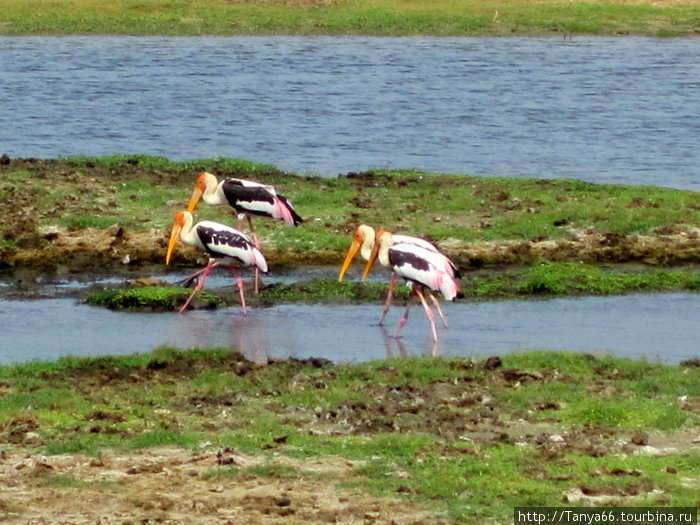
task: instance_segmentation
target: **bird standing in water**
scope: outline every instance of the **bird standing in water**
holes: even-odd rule
[[[274,186],[243,179],[227,178],[219,182],[213,174],[204,171],[197,178],[187,209],[190,213],[194,211],[200,199],[209,205],[219,205],[228,204],[236,211],[238,218],[238,230],[242,230],[244,218],[247,219],[255,247],[260,248],[258,238],[252,223],[251,215],[263,216],[282,221],[289,226],[295,226],[303,221],[285,196],[277,194]],[[257,294],[259,284],[258,269],[255,271],[255,290]]]
[[[355,230],[352,243],[347,253],[339,274],[339,282],[343,280],[344,276],[352,261],[358,252],[358,250],[363,260],[368,261],[375,243],[376,234],[374,228],[363,223]],[[449,273],[456,279],[461,277],[455,265],[430,242],[418,237],[396,234],[392,236],[394,246],[402,245],[413,246],[438,254],[432,258],[445,272]],[[384,319],[391,306],[396,277],[396,273],[392,271],[387,295],[379,325],[383,324]],[[448,325],[436,297],[428,290],[428,294],[446,328]]]
[[[212,268],[221,265],[228,265],[238,287],[244,316],[247,313],[243,285],[237,267],[242,266],[253,266],[257,270],[264,273],[268,272],[268,265],[262,253],[247,235],[231,227],[212,221],[203,221],[193,224],[193,215],[187,211],[178,211],[175,216],[166,254],[166,265],[168,264],[178,239],[185,244],[199,248],[207,252],[210,258],[206,266],[191,276],[190,280],[198,278],[198,281],[192,293],[178,312],[182,314],[196,294],[203,288],[205,280]]]
[[[381,230],[376,235],[375,241],[364,271],[362,280],[365,281],[377,257],[382,265],[391,268],[394,274],[403,278],[411,285],[411,291],[407,307],[394,336],[398,338],[401,330],[406,323],[412,303],[410,299],[415,295],[419,297],[430,323],[434,343],[438,340],[433,314],[424,298],[422,290],[427,289],[441,292],[447,301],[452,301],[459,295],[459,283],[454,266],[448,258],[439,252],[430,250],[418,245],[396,243],[391,233]]]

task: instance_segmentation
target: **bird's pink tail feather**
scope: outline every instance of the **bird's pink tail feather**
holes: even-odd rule
[[[262,273],[267,273],[268,267],[266,260],[264,256],[260,250],[254,247],[251,247],[253,256],[253,265],[259,269]]]
[[[459,294],[459,281],[448,273],[446,272],[440,272],[439,281],[439,289],[442,294],[446,300],[451,301]]]
[[[280,199],[275,199],[274,214],[275,218],[283,220],[289,226],[295,226],[294,218],[292,214],[284,202]]]

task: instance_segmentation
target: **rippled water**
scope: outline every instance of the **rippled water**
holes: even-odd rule
[[[11,156],[53,157],[78,155],[141,154],[162,155],[174,160],[219,157],[237,157],[273,164],[285,170],[329,176],[376,167],[424,169],[439,172],[508,176],[573,177],[591,181],[658,185],[700,190],[700,80],[699,39],[575,38],[571,41],[554,38],[202,37],[190,38],[143,37],[0,37],[0,148]]]
[[[0,343],[0,364],[53,359],[67,355],[87,356],[124,354],[148,351],[160,345],[172,345],[183,348],[231,347],[239,349],[250,359],[263,362],[269,357],[290,358],[322,357],[337,362],[359,362],[391,356],[431,354],[484,357],[531,349],[562,350],[645,359],[675,364],[682,360],[700,356],[700,346],[697,335],[697,315],[700,310],[700,294],[642,294],[617,297],[445,304],[444,310],[450,324],[449,328],[441,328],[438,320],[439,342],[434,348],[424,313],[419,306],[414,306],[399,341],[391,337],[404,308],[395,306],[389,313],[385,330],[377,325],[381,306],[284,305],[252,310],[244,317],[238,307],[213,311],[194,311],[181,315],[173,313],[123,313],[77,304],[72,299],[51,299],[31,301],[0,301],[2,336]]]
[[[573,40],[516,38],[206,37],[188,38],[138,37],[0,37],[0,149],[12,156],[54,157],[80,155],[140,154],[161,155],[174,160],[235,156],[274,165],[286,170],[327,176],[379,167],[424,169],[429,171],[501,176],[572,177],[596,182],[659,185],[700,191],[700,76],[698,39],[577,38]],[[405,353],[413,355],[434,351],[421,308],[415,307],[401,340],[395,341],[376,325],[379,306],[284,306],[253,310],[244,318],[236,308],[213,312],[190,312],[185,315],[117,313],[76,304],[67,298],[36,301],[0,301],[0,364],[77,355],[118,354],[147,351],[159,345],[237,347],[252,358],[322,356],[335,361],[360,361]],[[440,330],[439,354],[484,356],[534,348],[591,352],[671,362],[698,356],[697,323],[700,299],[696,293],[520,302],[498,302],[446,305],[451,328]],[[387,321],[390,334],[401,313],[397,307]]]

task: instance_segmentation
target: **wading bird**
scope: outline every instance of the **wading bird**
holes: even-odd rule
[[[253,266],[261,272],[266,273],[268,269],[267,262],[261,252],[247,235],[231,227],[212,221],[202,221],[193,225],[193,215],[187,211],[180,211],[176,213],[168,245],[166,257],[166,266],[170,259],[178,238],[186,245],[194,246],[207,252],[210,258],[206,266],[188,278],[188,282],[197,278],[197,283],[192,293],[178,312],[183,313],[195,295],[203,288],[205,280],[212,268],[221,265],[228,265],[238,287],[242,305],[243,313],[247,313],[242,280],[236,266]]]
[[[287,198],[278,194],[273,186],[242,179],[227,178],[219,182],[213,174],[204,171],[198,177],[187,208],[190,212],[194,211],[200,199],[210,205],[218,205],[227,204],[234,208],[238,216],[238,230],[242,229],[243,220],[247,217],[254,240],[256,236],[252,224],[251,215],[264,216],[283,221],[290,226],[295,226],[304,221],[296,212]]]
[[[296,212],[287,198],[278,194],[273,186],[242,179],[227,178],[219,182],[213,174],[204,171],[198,177],[186,210],[193,213],[200,199],[209,205],[218,205],[227,204],[234,208],[238,217],[238,231],[243,229],[243,220],[247,218],[249,226],[255,247],[260,248],[258,238],[252,224],[251,215],[264,216],[283,221],[290,226],[295,226],[304,221]],[[258,292],[258,269],[255,273],[255,291]]]
[[[362,224],[355,230],[352,242],[342,266],[339,275],[339,282],[341,282],[346,272],[359,250],[362,260],[368,261],[375,242],[375,230],[371,226]],[[404,245],[413,246],[438,254],[433,258],[444,271],[450,273],[456,280],[461,276],[454,264],[431,243],[418,237],[397,234],[392,236],[394,246]],[[379,325],[383,324],[384,319],[391,306],[396,277],[396,273],[392,272],[387,295]],[[436,308],[444,326],[448,326],[437,299],[429,290],[428,293],[431,301]]]
[[[454,270],[454,265],[443,254],[416,245],[395,243],[391,233],[381,230],[376,235],[375,241],[361,280],[365,281],[377,257],[383,266],[390,267],[394,273],[408,282],[411,288],[409,300],[404,314],[395,333],[394,337],[398,337],[401,330],[406,323],[412,303],[410,299],[414,294],[418,296],[423,306],[431,326],[433,341],[438,342],[437,333],[433,314],[424,298],[422,290],[426,288],[430,290],[440,291],[447,301],[452,301],[459,293],[459,283]]]

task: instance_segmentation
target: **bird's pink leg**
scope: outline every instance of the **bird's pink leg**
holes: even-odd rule
[[[389,288],[381,317],[379,321],[379,325],[381,326],[387,313],[391,306],[393,294],[394,287],[396,278],[396,274],[392,272],[389,284]]]
[[[256,232],[255,233],[250,215],[247,215],[247,217],[252,237],[253,237],[254,245],[256,248],[260,249],[260,247]],[[259,292],[259,269],[255,266],[254,275],[254,291],[257,295]]]
[[[190,283],[199,276],[206,270],[206,267],[190,275],[181,281],[178,281],[178,283],[185,283],[182,285],[188,287]]]
[[[231,265],[230,270],[232,274],[235,278],[237,287],[238,287],[241,300],[242,308],[244,316],[247,314],[246,304],[244,294],[244,287],[243,282],[238,272],[233,265],[232,267]]]
[[[431,326],[432,333],[434,342],[438,341],[436,329],[434,321],[434,316],[428,305],[422,292],[416,287],[415,292],[419,297],[423,306]]]
[[[408,318],[409,312],[412,305],[412,301],[411,300],[414,294],[415,287],[413,287],[409,296],[406,309],[403,316],[400,321],[396,331],[394,335],[395,338],[398,338],[401,330],[406,323]]]
[[[428,292],[428,294],[440,317],[442,321],[445,328],[447,328],[448,324],[444,316],[438,301],[436,297],[430,292]]]
[[[260,249],[260,247],[257,235],[254,229],[250,215],[247,215],[247,218],[254,244],[256,248]]]
[[[183,313],[190,303],[196,294],[203,288],[205,280],[209,273],[212,268],[218,265],[218,261],[215,261],[211,258],[205,267],[205,268],[198,273],[202,275],[198,282],[193,291],[184,304],[180,309],[178,313]]]

